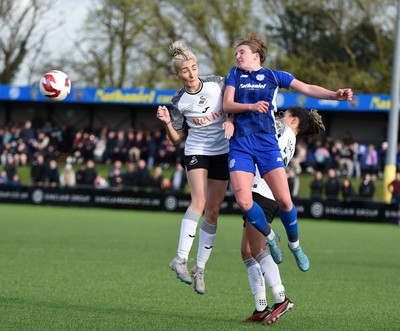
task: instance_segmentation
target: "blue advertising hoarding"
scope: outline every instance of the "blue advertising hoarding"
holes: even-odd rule
[[[67,103],[85,103],[106,104],[147,105],[151,106],[158,105],[168,105],[176,90],[169,90],[147,89],[143,88],[135,89],[99,88],[72,88],[70,96],[62,102]],[[320,110],[328,111],[375,112],[389,112],[391,105],[391,99],[390,95],[373,94],[355,94],[352,101],[341,102],[333,100],[320,100],[307,97],[298,93],[284,92],[278,94],[277,106],[281,109],[285,109],[291,106],[299,106],[308,109],[314,108]],[[31,102],[54,102],[48,100],[41,95],[38,86],[22,86],[0,85],[0,101]]]

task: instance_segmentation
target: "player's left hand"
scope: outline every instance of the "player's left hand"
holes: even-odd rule
[[[229,120],[222,124],[222,126],[224,129],[225,133],[225,137],[226,139],[230,139],[233,135],[234,131],[234,124]]]

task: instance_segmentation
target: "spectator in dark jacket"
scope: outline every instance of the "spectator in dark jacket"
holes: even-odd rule
[[[83,164],[80,164],[77,171],[76,172],[76,183],[78,187],[83,187],[84,184],[85,186],[85,180],[86,164],[82,163]]]
[[[40,187],[44,186],[45,181],[46,177],[46,168],[45,161],[43,155],[39,154],[38,154],[34,160],[33,159],[31,170],[31,177],[32,185],[35,186],[40,186]]]
[[[343,181],[341,188],[342,195],[343,199],[345,202],[349,202],[353,201],[355,194],[354,188],[351,182],[350,178],[345,178]]]
[[[375,187],[370,173],[366,173],[364,176],[363,180],[360,185],[359,190],[359,195],[362,200],[372,200],[373,196],[375,192]]]
[[[320,171],[316,171],[314,177],[313,181],[310,184],[310,197],[313,199],[320,199],[323,197],[322,196],[324,185],[323,173]]]
[[[388,189],[392,195],[391,203],[396,204],[400,205],[400,172],[398,172],[397,171],[395,180],[393,180],[390,184],[389,182]]]
[[[134,163],[133,162],[129,162],[127,165],[127,167],[126,171],[122,176],[124,188],[131,189],[136,186],[136,178],[137,174],[136,171],[136,167]]]
[[[325,191],[326,199],[329,201],[337,201],[339,193],[341,188],[341,184],[339,179],[337,176],[336,170],[332,168],[331,167],[328,171],[328,178],[325,184]]]
[[[57,188],[59,185],[59,175],[57,161],[53,160],[50,160],[48,165],[46,169],[46,177],[51,188]]]
[[[84,185],[86,185],[88,187],[93,187],[94,185],[95,179],[96,179],[98,175],[97,171],[95,167],[95,164],[93,160],[88,160],[86,163],[86,169],[84,175]]]
[[[147,164],[145,160],[141,159],[138,162],[138,164],[136,174],[136,178],[137,182],[136,183],[138,188],[141,189],[145,189],[150,186],[150,185],[152,181],[152,177],[148,169],[147,168]]]

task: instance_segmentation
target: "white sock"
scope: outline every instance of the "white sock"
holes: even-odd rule
[[[290,242],[289,240],[288,244],[291,249],[293,249],[299,246],[299,240],[298,240],[294,242]]]
[[[267,307],[267,303],[264,279],[262,275],[261,269],[259,265],[255,259],[252,258],[244,261],[248,274],[248,278],[250,286],[255,301],[256,311],[263,311]]]
[[[186,260],[188,260],[189,253],[191,249],[196,233],[197,225],[201,215],[195,211],[187,210],[182,220],[181,225],[180,236],[178,248],[178,256]]]
[[[212,251],[212,247],[213,247],[216,235],[217,225],[212,225],[203,220],[203,221],[200,227],[199,234],[199,244],[197,258],[197,267],[204,269]]]
[[[257,255],[256,259],[259,264],[264,277],[267,284],[271,289],[274,295],[275,303],[281,303],[285,298],[285,290],[282,284],[280,273],[278,265],[274,262],[272,257],[268,251],[264,251],[258,255]]]

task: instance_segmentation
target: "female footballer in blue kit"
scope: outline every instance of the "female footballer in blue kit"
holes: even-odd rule
[[[256,308],[252,315],[243,320],[245,322],[262,322],[267,325],[273,323],[283,315],[293,308],[294,303],[287,298],[285,293],[285,289],[282,283],[278,266],[273,260],[271,256],[265,248],[265,237],[254,227],[249,222],[244,222],[241,250],[242,258],[248,273],[248,278],[254,299]],[[313,138],[318,137],[325,129],[321,115],[314,109],[309,111],[299,107],[290,107],[284,112],[279,112],[276,122],[278,142],[279,146],[285,166],[289,164],[295,152],[296,136],[305,136]],[[253,200],[257,202],[263,210],[268,222],[271,224],[278,211],[278,206],[270,189],[266,183],[261,177],[256,167],[256,174],[254,178],[252,192]],[[270,308],[268,308],[264,280],[271,290],[274,298],[275,304]],[[250,242],[252,242],[252,250],[250,247]]]
[[[176,41],[170,47],[172,54],[172,69],[174,76],[182,82],[184,86],[172,98],[171,114],[166,106],[158,106],[157,117],[165,124],[168,137],[175,145],[182,139],[184,130],[188,127],[188,136],[185,142],[184,161],[191,194],[191,202],[182,219],[177,255],[169,264],[179,280],[191,285],[193,275],[195,291],[200,294],[205,293],[204,272],[205,266],[210,256],[216,234],[218,217],[220,206],[224,199],[229,179],[228,162],[229,139],[232,135],[234,130],[232,122],[228,121],[227,115],[222,110],[223,93],[225,85],[224,78],[220,76],[211,76],[199,77],[197,60],[194,54],[186,49],[182,42]],[[199,245],[196,264],[189,275],[187,267],[188,258],[196,233],[197,225],[204,211],[204,219],[199,230]]]
[[[252,198],[252,187],[256,163],[262,177],[267,183],[273,193],[279,208],[279,214],[285,228],[289,242],[289,248],[293,252],[299,269],[306,272],[309,268],[309,261],[299,244],[297,217],[297,212],[291,198],[283,162],[276,135],[276,127],[274,114],[277,110],[276,99],[279,88],[292,89],[297,92],[313,98],[333,100],[352,100],[353,91],[348,88],[340,89],[335,92],[316,85],[307,84],[297,79],[289,73],[261,67],[261,64],[266,60],[267,48],[260,38],[256,34],[251,34],[246,38],[240,39],[235,50],[235,58],[237,66],[233,67],[227,75],[223,106],[225,112],[234,114],[235,133],[230,140],[229,161],[230,180],[236,200],[248,221],[256,227],[266,238],[273,259],[278,264],[282,262],[282,252],[279,247],[279,238],[272,230],[261,208]]]

